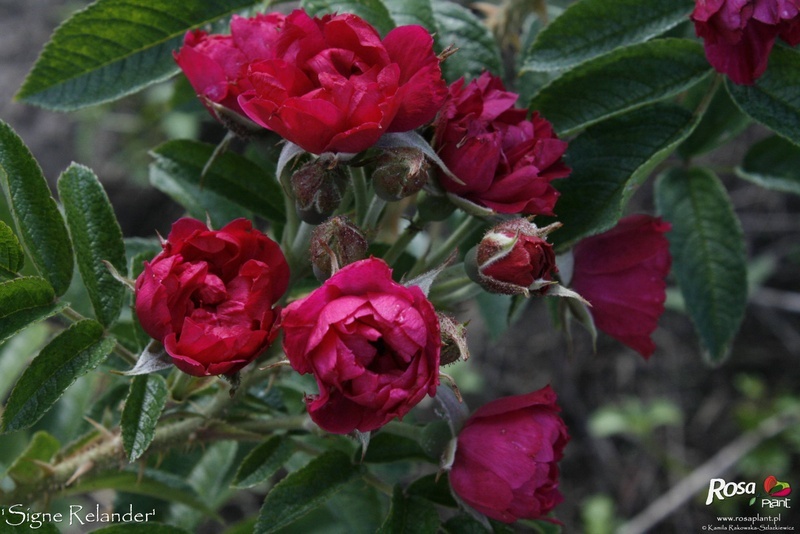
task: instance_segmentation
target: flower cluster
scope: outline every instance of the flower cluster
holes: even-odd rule
[[[792,46],[800,44],[800,0],[697,0],[696,5],[691,17],[694,22],[697,35],[704,40],[706,56],[716,70],[727,75],[735,84],[752,85],[766,70],[770,53],[778,36]]]
[[[287,203],[313,232],[300,232],[297,218],[283,230],[288,262],[278,244],[241,218],[216,231],[191,218],[176,222],[159,255],[147,263],[136,284],[136,311],[144,330],[160,343],[179,369],[195,376],[234,374],[261,355],[280,332],[286,361],[297,373],[313,375],[318,392],[305,395],[307,413],[320,428],[333,433],[368,433],[405,416],[427,396],[436,396],[441,367],[467,354],[463,326],[437,310],[428,292],[442,265],[426,265],[432,271],[404,284],[393,278],[392,262],[376,257],[370,243],[384,204],[416,195],[420,191],[470,212],[497,218],[460,267],[486,291],[511,295],[552,295],[589,301],[596,326],[648,357],[654,350],[650,337],[663,310],[664,280],[670,265],[665,223],[646,216],[629,217],[608,233],[586,239],[575,247],[572,289],[562,287],[555,250],[548,237],[561,223],[538,228],[532,215],[554,215],[559,194],[552,182],[571,173],[562,159],[568,146],[540,114],[514,106],[519,98],[490,73],[446,86],[430,33],[418,26],[400,26],[383,37],[369,24],[351,13],[314,18],[299,9],[288,15],[274,13],[232,18],[230,35],[215,35],[198,30],[188,33],[175,59],[208,109],[226,125],[234,115],[277,133],[309,154],[284,185]],[[569,437],[550,386],[532,393],[495,400],[476,411],[458,434],[450,471],[451,487],[463,504],[501,522],[545,516],[563,499],[558,489],[558,464]],[[387,144],[361,158],[339,157],[338,153],[360,153],[374,148],[383,135],[415,129],[429,123],[427,146]],[[374,198],[367,212],[348,165],[366,166]],[[291,280],[304,280],[305,293],[288,286]],[[321,283],[309,290],[311,269]],[[391,247],[384,258],[400,257]],[[347,211],[351,198],[355,213]]]

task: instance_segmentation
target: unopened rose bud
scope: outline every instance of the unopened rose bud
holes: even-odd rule
[[[466,324],[459,323],[451,316],[439,313],[438,315],[439,319],[442,344],[440,355],[440,365],[447,365],[455,362],[461,360],[465,361],[469,359],[469,352],[466,340]]]
[[[340,215],[329,219],[315,228],[312,234],[310,245],[310,255],[315,276],[321,281],[327,280],[335,271],[344,266],[367,257],[368,244],[363,232],[345,216]]]
[[[291,184],[299,216],[304,221],[310,224],[318,224],[324,221],[340,204],[346,187],[348,175],[345,169],[339,165],[332,165],[328,162],[318,159],[305,164],[291,176]]]
[[[376,194],[381,198],[387,201],[397,201],[419,192],[428,181],[429,164],[421,151],[414,148],[403,147],[387,150],[379,157],[376,168],[373,174],[373,181]]]
[[[467,272],[471,278],[489,292],[504,294],[527,294],[551,283],[551,273],[557,271],[552,245],[545,240],[546,235],[561,224],[555,224],[541,229],[526,219],[520,218],[504,222],[490,229],[478,245],[468,253],[466,261]]]

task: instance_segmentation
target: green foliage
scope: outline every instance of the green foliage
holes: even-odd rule
[[[546,71],[569,68],[622,47],[639,43],[661,34],[688,18],[693,4],[691,0],[582,0],[571,5],[556,19],[541,32],[523,57],[523,70]]]
[[[685,109],[672,105],[658,104],[634,111],[591,127],[570,143],[567,154],[567,163],[573,168],[569,179],[555,181],[554,185],[562,194],[557,205],[557,219],[565,225],[551,235],[551,240],[560,248],[565,248],[588,236],[599,233],[614,226],[621,217],[628,200],[657,164],[664,160],[679,143],[689,135],[696,123],[695,118]]]
[[[736,170],[736,174],[740,177],[767,189],[800,195],[800,147],[778,136],[772,136],[755,143],[747,152],[741,165]]]
[[[435,39],[441,49],[451,46],[457,47],[458,51],[441,64],[446,81],[451,82],[463,76],[468,79],[479,76],[485,69],[497,75],[502,73],[502,62],[498,44],[484,24],[469,10],[455,3],[449,2],[435,1],[433,5],[433,13],[438,32]]]
[[[157,424],[167,400],[168,392],[166,381],[160,375],[152,374],[147,374],[134,377],[131,381],[129,393],[126,400],[120,423],[124,447],[128,455],[129,462],[133,462],[145,452],[154,438]]]
[[[75,250],[78,267],[90,298],[98,321],[105,326],[112,324],[120,314],[126,293],[126,287],[115,278],[103,262],[107,260],[119,273],[126,272],[125,249],[121,231],[108,198],[99,181],[91,170],[80,165],[72,164],[61,176],[58,183],[59,195],[64,208],[68,226]]]
[[[709,68],[701,46],[695,42],[683,39],[660,39],[617,50],[572,69],[543,88],[530,102],[530,107],[538,111],[551,122],[559,135],[568,135],[593,124],[639,107],[674,95],[692,86],[708,74]]]
[[[109,354],[116,342],[112,337],[104,337],[102,325],[92,320],[83,320],[74,324],[54,338],[39,354],[18,380],[6,404],[2,417],[2,432],[10,432],[30,427],[42,417],[74,382],[78,378],[98,366]]]
[[[8,201],[18,232],[27,251],[37,269],[50,283],[58,296],[62,295],[67,289],[71,281],[73,269],[73,255],[66,227],[39,166],[28,149],[14,131],[5,123],[0,120],[0,185]]]
[[[742,132],[751,122],[750,118],[746,115],[733,103],[728,92],[720,88],[715,91],[701,120],[690,136],[679,146],[677,152],[686,159],[700,155],[725,145]],[[707,98],[708,87],[703,84],[699,84],[689,91],[685,104],[695,107],[702,104],[702,99]],[[718,83],[718,78],[713,78],[710,83]]]
[[[42,479],[47,475],[40,464],[48,464],[59,450],[61,445],[56,438],[44,431],[39,431],[33,435],[28,446],[25,450],[14,462],[8,469],[7,474],[9,476],[18,483],[27,483]]]
[[[390,511],[382,527],[378,530],[378,534],[435,534],[439,528],[439,517],[433,503],[419,497],[405,495],[401,487],[395,486]]]
[[[324,503],[359,473],[360,469],[352,464],[347,456],[341,451],[329,450],[313,460],[304,467],[288,475],[271,490],[263,504],[255,530],[255,534],[265,534],[278,531]]]
[[[320,15],[330,13],[352,13],[357,15],[369,22],[384,36],[396,26],[385,4],[380,0],[301,0],[301,6],[310,15]]]
[[[796,144],[800,144],[800,83],[800,52],[781,46],[776,46],[771,53],[767,70],[763,76],[752,86],[739,86],[727,81],[726,86],[734,100],[744,112],[773,131]]]
[[[275,474],[294,452],[291,442],[282,436],[273,436],[250,452],[240,465],[235,475],[232,485],[237,488],[248,488],[266,481]]]
[[[605,406],[600,408],[593,413],[589,421],[589,430],[595,437],[608,437],[618,435],[631,435],[641,439],[651,435],[658,427],[667,426],[675,426],[681,424],[683,416],[679,407],[667,399],[657,399],[647,403],[635,398],[630,398],[619,406]]]
[[[672,225],[670,248],[673,260],[673,269],[689,312],[705,349],[705,354],[710,363],[719,364],[728,356],[731,343],[743,317],[747,294],[746,262],[742,231],[725,189],[711,170],[697,168],[692,170],[674,169],[658,178],[656,190],[656,199],[659,211]]]
[[[0,335],[1,343],[28,326],[56,314],[67,305],[54,302],[55,294],[52,288],[44,279],[37,277],[21,277],[0,283]]]
[[[433,10],[433,2],[430,0],[384,0],[384,3],[388,9],[392,18],[398,26],[416,24],[424,27],[435,36],[438,34],[438,30]]]
[[[178,49],[187,30],[205,25],[255,4],[255,0],[191,0],[176,2],[169,0],[98,0],[63,23],[55,32],[17,95],[20,100],[49,109],[67,111],[114,100],[133,93],[153,83],[170,77],[178,71],[171,53]]]
[[[162,524],[151,522],[145,523],[132,523],[112,525],[92,531],[93,533],[102,534],[188,534],[188,531],[176,527],[171,525]]]
[[[11,228],[1,220],[0,222],[0,279],[5,278],[11,278],[21,271],[24,264],[24,252],[16,236]]]

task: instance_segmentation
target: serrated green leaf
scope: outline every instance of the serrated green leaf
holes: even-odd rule
[[[48,464],[60,448],[60,444],[58,440],[47,432],[39,431],[34,434],[25,450],[13,463],[9,468],[7,474],[9,476],[17,482],[23,484],[28,484],[42,479],[46,474],[37,462]]]
[[[572,173],[567,179],[554,181],[554,186],[562,193],[555,208],[557,219],[564,225],[549,236],[552,242],[561,249],[568,247],[585,237],[598,233],[613,227],[623,214],[623,210],[632,194],[657,164],[661,162],[691,132],[696,120],[691,113],[680,107],[662,104],[655,104],[592,126],[571,142],[567,152],[567,162],[572,168]],[[544,219],[541,224],[548,224],[552,219]]]
[[[11,228],[1,220],[0,223],[0,277],[14,277],[22,268],[24,264],[24,252],[16,236]]]
[[[153,165],[157,170],[166,174],[182,184],[187,184],[193,187],[206,189],[274,223],[285,223],[284,193],[274,174],[267,171],[251,161],[232,152],[227,152],[217,157],[201,181],[201,173],[204,166],[211,156],[215,147],[208,144],[187,140],[174,140],[163,144],[152,151],[155,161]]]
[[[699,81],[711,71],[700,43],[685,39],[660,39],[617,50],[609,54],[585,63],[561,76],[543,88],[531,101],[530,108],[538,111],[551,122],[559,135],[568,135],[593,124],[642,106],[674,95],[690,87]]]
[[[20,100],[49,109],[67,111],[114,100],[137,91],[155,82],[166,79],[179,71],[171,54],[181,46],[183,36],[187,30],[202,26],[258,3],[254,0],[186,0],[179,2],[168,0],[98,0],[83,10],[79,11],[57,29],[45,47],[16,97]]]
[[[129,462],[133,462],[145,452],[154,438],[157,424],[167,400],[168,392],[166,381],[160,375],[150,374],[135,377],[131,382],[129,391],[121,417],[120,425],[124,449],[128,455]]]
[[[531,47],[526,51],[523,63],[523,70],[548,71],[569,68],[622,47],[643,42],[663,33],[688,18],[694,4],[691,0],[582,0],[571,5],[538,35]]]
[[[743,233],[726,192],[719,180],[709,169],[674,169],[659,177],[656,186],[656,200],[659,212],[673,225],[668,235],[673,263],[672,267],[685,300],[687,309],[706,351],[706,356],[710,363],[717,364],[725,359],[743,316],[747,298],[747,277]]]
[[[359,473],[359,468],[353,465],[346,454],[337,450],[329,450],[313,460],[302,468],[290,474],[275,486],[267,496],[262,507],[255,530],[255,534],[266,534],[278,531],[321,505]]]
[[[485,25],[469,10],[453,2],[434,1],[433,8],[435,23],[439,33],[434,37],[440,50],[452,45],[458,48],[457,52],[445,60],[442,64],[442,68],[445,79],[450,83],[464,75],[467,79],[476,77],[486,70],[498,75],[502,72],[502,63],[499,47],[494,37]]]
[[[22,277],[0,283],[0,344],[29,325],[51,316],[65,308],[67,304],[55,302],[55,293],[46,280],[38,277]]]
[[[415,496],[405,496],[400,486],[395,486],[390,511],[383,524],[378,531],[379,534],[434,534],[438,531],[440,523],[439,516],[432,502]]]
[[[800,51],[777,45],[771,52],[767,71],[752,86],[738,86],[726,79],[726,87],[739,107],[752,118],[796,144],[800,144]]]
[[[392,18],[397,26],[410,25],[419,25],[425,27],[431,34],[437,34],[438,31],[434,14],[431,0],[383,0]]]
[[[232,484],[236,488],[249,488],[267,480],[290,458],[293,452],[293,448],[290,442],[282,436],[273,436],[250,452],[242,462],[237,471]]]
[[[149,522],[143,523],[130,523],[113,525],[92,531],[93,534],[190,534],[185,530],[171,525]]]
[[[126,272],[125,248],[121,229],[109,200],[102,186],[93,172],[84,166],[73,163],[60,177],[58,183],[59,195],[64,208],[68,226],[75,250],[78,267],[98,321],[105,326],[109,326],[117,319],[123,306],[126,289],[123,284],[116,280],[103,261],[107,261],[119,272]]]
[[[800,195],[800,147],[778,136],[772,136],[758,142],[750,148],[744,158],[742,165],[736,168],[736,174],[742,178],[768,189]]]
[[[161,471],[150,469],[140,470],[115,471],[94,475],[68,487],[61,492],[63,496],[82,494],[104,489],[112,489],[134,494],[154,497],[162,499],[166,497],[172,502],[180,503],[191,507],[207,515],[214,516],[215,514],[198,496],[192,487],[184,481],[182,477]]]
[[[678,148],[678,153],[685,159],[703,154],[728,143],[745,129],[750,123],[750,118],[742,112],[733,102],[728,92],[719,88],[715,93],[699,123],[692,133]],[[706,84],[699,84],[690,91],[687,100],[683,104],[690,108],[695,108],[705,96],[708,87],[702,87]]]
[[[93,369],[103,361],[114,347],[115,339],[105,336],[102,325],[93,320],[81,320],[62,332],[43,348],[22,375],[12,391],[2,416],[2,432],[9,432],[30,427],[46,413],[76,379]]]
[[[383,37],[396,26],[385,4],[380,0],[301,0],[301,6],[310,16],[337,13],[351,13],[359,16],[374,26]]]
[[[66,227],[41,170],[28,149],[9,125],[0,120],[0,184],[8,200],[17,230],[23,244],[37,269],[50,283],[58,296],[63,295],[71,283],[73,268],[73,255]]]

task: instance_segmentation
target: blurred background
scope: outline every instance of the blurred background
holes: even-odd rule
[[[733,498],[705,506],[709,478],[756,483],[758,489],[769,474],[796,487],[794,497],[800,494],[800,425],[785,425],[779,414],[800,408],[800,197],[771,192],[737,178],[733,171],[743,155],[734,142],[702,159],[719,171],[730,193],[747,240],[751,301],[729,359],[716,369],[706,365],[677,290],[671,289],[667,309],[654,336],[658,349],[649,361],[601,334],[594,352],[589,335],[576,324],[571,339],[554,328],[545,300],[531,301],[518,316],[518,325],[505,331],[468,306],[459,311],[461,320],[470,320],[469,335],[472,360],[453,369],[471,407],[504,395],[526,393],[551,383],[557,392],[572,438],[561,466],[564,502],[556,511],[567,532],[602,534],[619,531],[623,525],[640,532],[699,532],[701,525],[716,524],[716,516],[755,515],[745,498]],[[90,166],[105,184],[126,237],[165,234],[182,211],[171,199],[148,184],[149,149],[168,139],[191,137],[217,143],[224,134],[197,103],[183,81],[160,84],[123,101],[63,115],[11,101],[55,26],[87,2],[63,0],[0,1],[0,117],[17,131],[40,163],[51,185],[72,160]],[[646,184],[632,200],[633,211],[653,212],[651,189]],[[800,525],[800,504],[782,512],[781,525]],[[744,147],[765,134],[754,124],[738,135]],[[675,485],[681,490],[664,497]],[[256,500],[244,506],[260,506]]]

